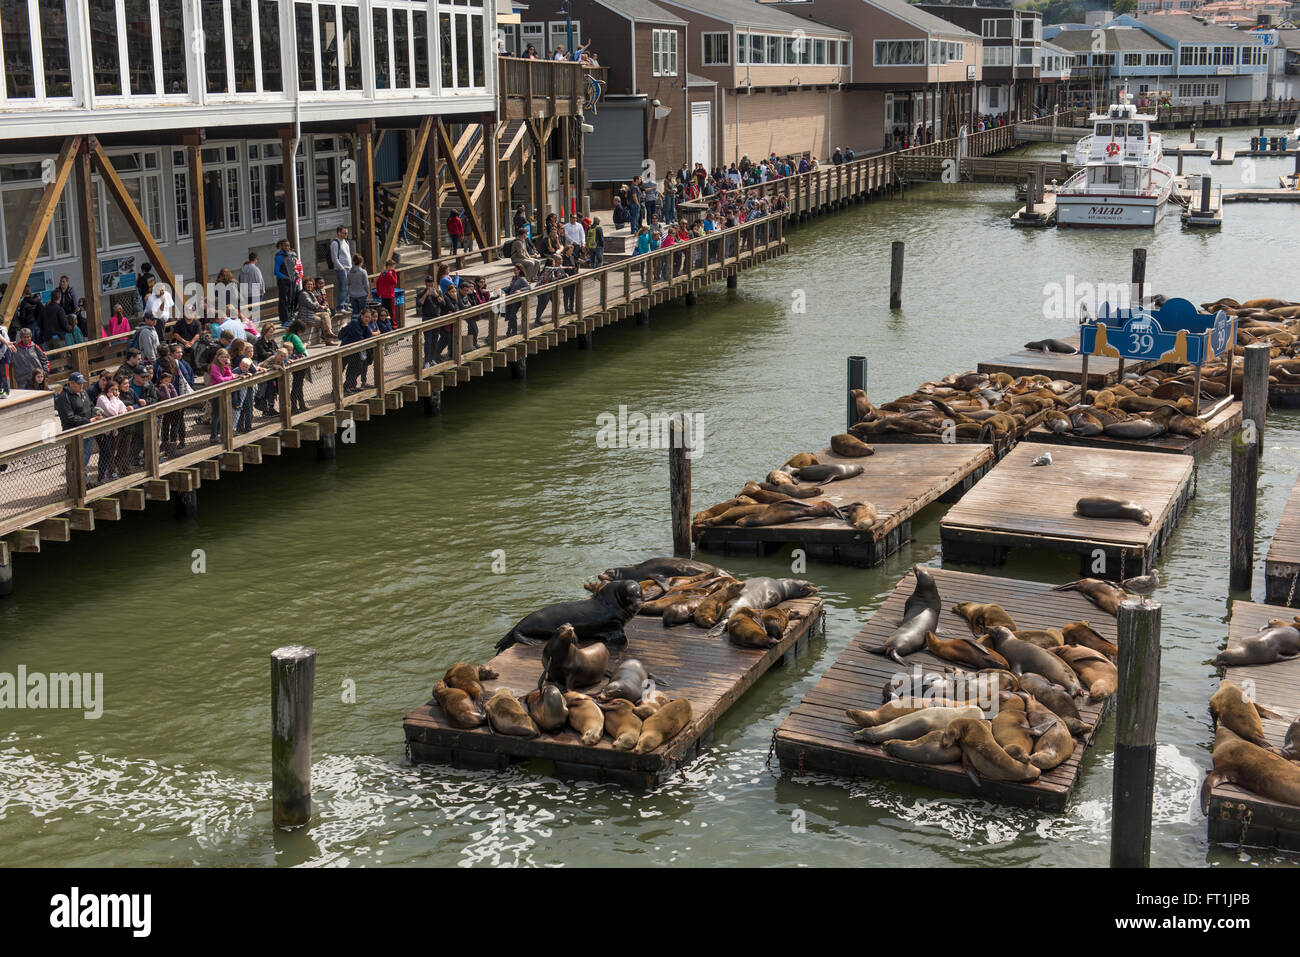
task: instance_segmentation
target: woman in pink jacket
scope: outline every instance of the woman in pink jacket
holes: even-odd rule
[[[208,368],[208,385],[217,386],[234,379],[236,375],[231,366],[230,354],[225,348],[219,348],[215,353],[212,361]],[[221,397],[211,399],[211,429],[210,440],[215,442],[220,438],[221,418],[220,409]]]

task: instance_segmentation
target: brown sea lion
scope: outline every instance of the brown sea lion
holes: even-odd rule
[[[1300,651],[1300,629],[1291,624],[1271,624],[1251,635],[1230,639],[1223,651],[1219,652],[1213,660],[1214,665],[1229,666],[1266,664],[1295,657]]]
[[[985,604],[970,602],[962,602],[953,606],[951,610],[967,620],[973,633],[977,636],[985,635],[993,626],[1002,626],[1014,632],[1017,626],[1011,616],[998,604]]]
[[[449,723],[456,727],[467,728],[478,727],[487,721],[487,713],[471,695],[462,689],[451,687],[441,680],[434,685],[433,692]]]
[[[894,757],[911,762],[941,765],[955,763],[960,760],[961,752],[957,745],[944,746],[941,742],[945,731],[938,728],[914,740],[893,739],[885,741],[882,746],[886,753]]]
[[[823,488],[816,486],[796,486],[791,478],[791,484],[779,485],[768,482],[759,483],[760,488],[770,493],[782,494],[786,497],[802,499],[817,497],[823,495]]]
[[[1113,616],[1117,615],[1118,604],[1130,597],[1124,590],[1114,583],[1094,578],[1087,578],[1054,587],[1052,591],[1077,591],[1102,610]]]
[[[708,527],[734,525],[740,518],[762,512],[771,506],[757,503],[743,505],[739,505],[704,520],[697,524]]]
[[[830,442],[832,452],[842,457],[850,458],[870,456],[874,454],[874,450],[871,446],[852,435],[847,433],[832,435]]]
[[[1209,701],[1210,711],[1216,722],[1227,727],[1242,739],[1263,747],[1268,747],[1268,742],[1265,736],[1259,711],[1254,703],[1246,699],[1240,687],[1230,680],[1223,679]]]
[[[771,471],[767,476],[764,483],[759,483],[765,488],[771,487],[776,490],[780,491],[797,486],[797,482],[792,475],[779,469]]]
[[[859,465],[829,464],[820,464],[803,467],[797,470],[796,476],[800,482],[810,482],[824,485],[836,481],[854,477],[863,473],[863,466]]]
[[[693,620],[696,626],[707,629],[714,627],[741,592],[744,583],[740,581],[734,581],[717,590],[702,600],[696,608],[693,616]]]
[[[928,707],[957,707],[965,705],[946,699],[932,699],[910,696],[888,701],[877,708],[869,710],[859,709],[846,709],[845,713],[858,727],[868,728],[877,726]]]
[[[695,612],[703,601],[709,596],[704,593],[691,597],[677,600],[663,610],[662,620],[665,627],[675,627],[692,621]]]
[[[926,631],[926,648],[937,657],[976,668],[1008,668],[1008,662],[998,653],[981,645],[972,639],[962,638],[950,639],[940,639],[932,631]]]
[[[763,506],[761,511],[752,512],[737,519],[732,523],[739,527],[765,527],[785,524],[825,517],[845,518],[840,509],[828,500],[823,499],[815,503],[810,503],[794,500]]]
[[[1215,745],[1213,752],[1213,767],[1202,786],[1201,795],[1201,811],[1208,814],[1211,790],[1222,783],[1234,783],[1265,798],[1300,807],[1300,767],[1284,758],[1247,741],[1234,738]]]
[[[762,610],[751,608],[739,608],[732,613],[727,623],[727,631],[733,644],[748,648],[770,648],[778,642],[768,634],[762,619]]]
[[[770,637],[777,641],[783,637],[790,620],[790,615],[787,609],[777,606],[763,610],[760,617],[767,633]]]
[[[1285,734],[1282,748],[1280,753],[1282,757],[1295,761],[1300,760],[1300,717],[1291,722]]]
[[[857,389],[850,390],[850,395],[853,401],[855,410],[854,419],[855,423],[863,420],[876,413],[876,409],[869,400],[864,390]]]
[[[994,739],[1006,752],[1009,756],[1018,761],[1029,761],[1034,745],[1034,738],[1031,733],[1026,711],[1021,708],[1003,708],[991,719],[990,726]]]
[[[559,627],[549,642],[545,645],[542,656],[544,679],[555,683],[568,690],[593,686],[605,677],[609,661],[609,648],[605,643],[597,641],[581,647],[575,629],[567,623]]]
[[[492,728],[498,734],[523,737],[536,737],[539,733],[539,729],[525,708],[510,689],[498,688],[488,700],[485,706]]]
[[[1145,526],[1150,525],[1152,518],[1151,512],[1135,502],[1123,500],[1109,496],[1087,496],[1076,500],[1076,513],[1083,517],[1103,519],[1118,519],[1135,521]]]
[[[576,692],[566,692],[565,701],[568,708],[568,725],[579,733],[582,745],[595,746],[603,736],[605,724],[604,714],[592,697]]]
[[[1051,771],[1072,756],[1076,743],[1064,721],[1031,696],[1026,696],[1026,713],[1029,725],[1037,735],[1030,758],[1031,763],[1042,771]]]
[[[618,699],[601,707],[605,721],[604,730],[613,740],[613,746],[616,750],[629,751],[635,747],[642,731],[643,720],[635,712],[632,703],[624,699]]]
[[[790,458],[782,467],[797,469],[809,466],[821,464],[813,453],[798,453]]]
[[[988,631],[995,650],[1009,661],[1012,673],[1021,674],[1028,672],[1036,673],[1064,687],[1069,694],[1077,696],[1084,693],[1084,689],[1072,668],[1064,661],[1049,651],[1016,638],[1010,630],[1001,626],[995,626]]]
[[[1034,764],[1015,760],[997,743],[987,722],[978,719],[962,718],[952,721],[942,734],[939,744],[944,747],[960,746],[962,765],[978,788],[980,778],[996,781],[1031,782],[1038,779],[1040,772]]]
[[[643,727],[635,747],[635,753],[642,754],[652,751],[673,738],[692,721],[692,707],[687,699],[679,698],[662,707],[643,722]]]
[[[669,703],[670,699],[662,692],[656,691],[642,697],[642,701],[633,708],[633,713],[644,721],[651,715]]]
[[[976,673],[976,677],[979,682],[991,682],[996,681],[998,690],[1003,692],[1020,690],[1021,678],[1008,669],[981,669]]]
[[[895,739],[912,740],[935,730],[941,730],[958,718],[981,718],[982,710],[976,706],[949,707],[928,707],[894,719],[883,724],[857,731],[853,735],[854,740],[867,744],[878,744]]]
[[[774,504],[796,500],[798,498],[786,492],[767,491],[759,483],[748,482],[739,495],[750,499],[756,503],[763,504]]]
[[[1068,664],[1079,675],[1081,682],[1088,690],[1091,701],[1098,701],[1106,699],[1116,691],[1118,682],[1118,672],[1115,664],[1101,652],[1078,645],[1065,645],[1052,650],[1056,655]]]
[[[1036,674],[1028,673],[1021,676],[1020,688],[1040,703],[1061,718],[1070,732],[1076,735],[1083,735],[1092,731],[1094,727],[1083,721],[1074,700],[1064,688]]]
[[[476,666],[462,662],[454,665],[445,674],[443,680],[449,687],[456,688],[466,692],[476,701],[482,701],[485,696],[485,690],[480,682],[498,677],[497,673],[487,666]]]
[[[568,708],[564,698],[564,693],[559,686],[551,682],[544,682],[541,687],[530,692],[525,697],[525,702],[529,715],[542,732],[552,733],[560,730],[566,725],[568,717]]]
[[[758,500],[750,496],[744,494],[716,504],[695,514],[692,518],[692,525],[707,525],[711,519],[739,506],[759,503]]]
[[[1065,643],[1090,648],[1103,654],[1112,660],[1116,660],[1118,651],[1117,647],[1105,639],[1092,628],[1087,619],[1069,623],[1060,630]]]
[[[875,524],[879,517],[877,507],[870,503],[857,502],[841,507],[841,511],[850,525],[861,531],[867,531]]]
[[[1065,644],[1064,639],[1061,631],[1056,629],[1043,629],[1041,630],[1015,630],[1014,635],[1019,639],[1050,650]]]

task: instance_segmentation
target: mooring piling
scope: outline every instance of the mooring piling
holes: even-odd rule
[[[315,650],[301,645],[291,645],[276,649],[271,655],[272,763],[273,821],[278,829],[305,826],[311,818],[311,764],[312,718],[314,700]]]
[[[1245,353],[1243,384],[1243,425],[1247,422],[1253,423],[1258,456],[1262,460],[1264,448],[1264,436],[1268,405],[1270,346],[1265,343],[1252,343],[1244,348]],[[1234,358],[1229,354],[1228,359]]]
[[[847,401],[846,432],[856,424],[856,405],[852,394],[854,390],[861,390],[865,393],[867,386],[867,359],[863,356],[849,356],[847,371]]]
[[[1130,598],[1119,605],[1117,617],[1118,673],[1118,694],[1112,797],[1111,867],[1137,868],[1149,866],[1160,676],[1160,640],[1161,606],[1158,602]]]
[[[890,309],[901,309],[904,254],[904,241],[893,241],[891,249],[890,303]]]
[[[690,557],[691,551],[691,468],[690,459],[691,441],[689,416],[680,413],[672,416],[669,425],[670,444],[669,449],[670,493],[674,555]]]

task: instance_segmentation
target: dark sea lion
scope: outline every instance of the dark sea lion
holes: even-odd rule
[[[1219,784],[1234,783],[1256,794],[1274,801],[1300,806],[1300,767],[1284,758],[1247,741],[1235,738],[1215,745],[1213,752],[1213,767],[1207,776],[1201,791],[1201,807],[1203,813],[1208,813],[1211,790]]]
[[[1151,524],[1152,518],[1150,511],[1133,501],[1126,501],[1108,496],[1088,496],[1079,499],[1076,503],[1076,513],[1084,517],[1106,519],[1120,519],[1136,521],[1145,526]]]
[[[1071,430],[1073,426],[1070,420],[1064,413],[1054,410],[1049,410],[1044,418],[1043,423],[1050,432],[1057,434],[1063,434]]]
[[[618,664],[611,679],[598,694],[600,701],[610,701],[621,697],[635,704],[640,702],[649,678],[648,672],[638,659],[625,659]]]
[[[1052,591],[1077,591],[1102,610],[1113,616],[1117,615],[1118,604],[1130,597],[1124,590],[1114,583],[1094,578],[1086,578],[1055,587]]]
[[[1300,760],[1300,718],[1293,720],[1286,731],[1281,752],[1281,756],[1290,760]]]
[[[761,618],[761,611],[751,608],[740,608],[730,615],[726,625],[726,629],[732,643],[740,647],[751,648],[769,648],[778,643],[767,632]]]
[[[693,617],[694,624],[698,627],[710,629],[716,625],[726,611],[739,595],[744,586],[743,581],[733,581],[714,592],[701,601],[695,610]]]
[[[621,566],[608,569],[601,573],[600,578],[605,581],[626,580],[640,580],[653,577],[693,576],[707,573],[716,574],[724,573],[716,567],[705,563],[685,558],[673,557],[658,557],[630,566]]]
[[[958,718],[981,718],[982,710],[976,706],[947,707],[927,707],[876,726],[859,730],[852,735],[855,741],[868,744],[878,744],[894,739],[913,740],[935,730],[942,730]]]
[[[712,587],[708,586],[688,587],[668,591],[657,600],[644,602],[638,611],[638,615],[650,617],[661,617],[667,609],[678,602],[693,598],[704,598],[712,591]]]
[[[820,464],[797,469],[796,476],[799,481],[824,484],[853,477],[859,475],[864,471],[863,466],[859,465],[829,464]]]
[[[976,668],[1008,668],[1008,662],[998,653],[981,645],[974,640],[965,638],[941,639],[928,630],[925,637],[926,648],[937,657]]]
[[[1105,639],[1093,629],[1087,620],[1082,620],[1065,625],[1060,631],[1065,643],[1090,648],[1100,652],[1112,660],[1116,660],[1118,651],[1117,647]]]
[[[476,701],[482,701],[485,696],[485,691],[480,682],[498,677],[497,672],[487,666],[476,666],[462,662],[454,665],[445,673],[443,680],[449,687],[456,688],[466,692]]]
[[[551,682],[544,682],[541,687],[530,692],[525,697],[525,704],[533,721],[543,732],[552,733],[562,729],[567,722],[568,709],[563,692],[559,686]]]
[[[931,571],[919,565],[914,565],[912,570],[916,580],[915,589],[905,603],[902,622],[881,647],[866,649],[872,653],[885,655],[904,665],[901,657],[919,650],[925,645],[926,633],[936,629],[941,608],[941,600]]]
[[[524,617],[496,644],[496,651],[501,652],[518,642],[532,644],[549,640],[560,626],[567,623],[573,626],[579,642],[599,641],[611,644],[626,644],[624,626],[638,611],[643,599],[638,579],[618,579],[588,599],[556,603],[537,610]]]
[[[665,627],[673,627],[691,622],[696,611],[709,595],[702,594],[691,598],[679,599],[663,610],[662,620]]]
[[[962,602],[953,606],[952,611],[967,620],[973,633],[977,636],[985,635],[991,627],[1002,626],[1014,632],[1017,626],[1011,616],[999,605],[991,603],[986,604],[970,602]]]
[[[1046,629],[1016,630],[1013,635],[1019,639],[1049,650],[1065,644],[1062,632],[1056,629]]]
[[[635,747],[642,731],[643,720],[635,714],[632,703],[624,699],[618,699],[602,707],[605,720],[604,730],[613,740],[613,746],[616,750],[629,751]]]
[[[466,728],[478,727],[488,720],[487,714],[475,699],[462,689],[451,687],[441,680],[434,685],[433,693],[450,724],[457,727]]]
[[[1166,426],[1160,422],[1149,419],[1129,419],[1104,426],[1104,434],[1115,438],[1135,440],[1144,440],[1154,438],[1164,434],[1167,430]]]
[[[952,721],[942,734],[939,745],[946,748],[956,746],[960,748],[963,767],[978,787],[980,778],[996,781],[1029,782],[1037,780],[1040,773],[1039,769],[1030,763],[1014,760],[995,740],[988,723],[978,719],[962,718]]]
[[[815,486],[796,486],[791,479],[791,484],[785,485],[779,485],[768,482],[758,483],[760,488],[770,493],[784,494],[788,497],[801,498],[811,498],[821,496],[823,492],[822,488]]]
[[[764,576],[747,579],[738,593],[727,614],[727,618],[734,616],[739,610],[747,608],[759,612],[788,600],[816,594],[817,588],[807,581],[795,579],[777,579]],[[721,634],[725,621],[710,629],[710,635],[714,637]]]
[[[567,690],[590,687],[604,678],[609,661],[609,648],[604,643],[594,642],[584,647],[578,643],[576,632],[570,624],[560,626],[545,646],[542,654],[543,672],[542,682],[550,681]]]
[[[825,517],[845,518],[840,509],[828,500],[823,499],[815,503],[809,503],[801,501],[789,501],[764,506],[762,511],[751,513],[738,519],[733,523],[739,527],[763,527],[791,523]]]
[[[1223,679],[1209,701],[1210,711],[1216,722],[1227,727],[1239,737],[1261,747],[1268,747],[1268,742],[1265,737],[1260,714],[1253,702],[1247,700],[1240,687],[1230,680]]]
[[[1027,722],[1037,735],[1029,761],[1042,771],[1049,771],[1057,767],[1071,756],[1075,748],[1074,739],[1064,721],[1031,696],[1025,696]]]
[[[1068,664],[1078,674],[1082,684],[1088,689],[1089,696],[1092,701],[1098,701],[1106,699],[1116,691],[1118,682],[1118,672],[1115,664],[1101,652],[1078,645],[1065,645],[1052,650],[1056,655]]]
[[[1058,339],[1049,338],[1026,343],[1023,348],[1027,350],[1071,355],[1079,353],[1077,349],[1069,344]]]
[[[1266,664],[1295,657],[1300,651],[1300,630],[1291,625],[1278,624],[1266,627],[1254,634],[1230,640],[1224,650],[1218,653],[1213,660],[1214,665],[1229,666]]]
[[[673,738],[689,724],[692,718],[692,709],[689,701],[683,698],[679,698],[662,707],[644,721],[642,731],[634,749],[635,753],[642,754],[650,752]]]
[[[1014,708],[1002,708],[992,719],[990,723],[992,733],[995,740],[1009,756],[1018,761],[1028,761],[1034,746],[1034,740],[1025,710]]]
[[[813,453],[798,453],[790,458],[782,467],[784,469],[797,469],[809,466],[821,464]]]
[[[1036,673],[1065,688],[1068,693],[1074,696],[1083,694],[1084,690],[1073,669],[1065,662],[1048,650],[1015,638],[1013,633],[1004,627],[994,626],[989,632],[994,647],[1009,663],[1011,672],[1018,674],[1029,672]]]
[[[1020,677],[1020,688],[1062,719],[1069,731],[1076,735],[1083,735],[1092,731],[1092,726],[1082,720],[1075,701],[1064,688],[1036,674],[1026,673]]]
[[[869,445],[851,434],[843,433],[832,436],[830,442],[832,452],[843,457],[850,458],[872,456],[875,450]]]
[[[527,711],[510,689],[499,688],[488,700],[485,706],[492,728],[498,734],[523,737],[537,737],[539,730]]]
[[[896,739],[885,741],[882,746],[886,753],[896,758],[916,763],[934,764],[939,765],[957,763],[961,756],[960,748],[956,745],[945,746],[941,743],[944,733],[944,729],[938,729],[913,740]]]
[[[593,699],[584,694],[568,691],[565,695],[565,701],[568,708],[568,725],[580,734],[581,744],[588,746],[594,746],[599,742],[604,732],[605,722],[604,713]]]

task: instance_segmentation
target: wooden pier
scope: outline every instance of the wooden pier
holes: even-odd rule
[[[1284,508],[1265,560],[1266,600],[1269,604],[1300,607],[1300,590],[1297,586],[1297,581],[1300,577],[1300,479],[1297,479]]]
[[[1036,199],[1031,210],[1028,203],[1020,208],[1012,216],[1010,220],[1013,226],[1043,227],[1056,226],[1058,219],[1058,212],[1055,192],[1045,192],[1041,198]]]
[[[863,474],[827,484],[821,497],[807,501],[827,500],[839,506],[861,501],[875,505],[880,516],[869,531],[860,531],[834,517],[763,527],[714,526],[703,529],[698,542],[702,549],[723,554],[768,554],[789,543],[803,548],[809,558],[862,567],[877,566],[911,539],[911,519],[924,507],[936,501],[955,502],[992,466],[992,448],[988,444],[876,444],[874,456],[852,459],[840,457],[827,450],[816,454],[821,463],[863,465]]]
[[[1240,426],[1242,415],[1242,404],[1235,401],[1228,404],[1206,422],[1207,430],[1205,434],[1197,438],[1167,432],[1155,438],[1143,440],[1123,439],[1105,435],[1093,436],[1080,436],[1070,432],[1055,433],[1043,426],[1035,427],[1025,438],[1030,442],[1084,448],[1158,452],[1195,455],[1214,445],[1230,432]]]
[[[1300,851],[1300,807],[1268,799],[1234,784],[1224,784],[1211,789],[1207,818],[1208,839],[1213,843],[1237,846],[1275,847],[1289,851]],[[1252,698],[1261,705],[1289,717],[1283,720],[1262,719],[1264,733],[1270,745],[1281,747],[1291,717],[1300,712],[1300,657],[1271,664],[1227,667],[1222,676],[1241,686],[1246,682],[1253,682]],[[1276,606],[1235,600],[1229,626],[1229,637],[1243,637],[1259,630],[1271,618],[1284,617]]]
[[[940,525],[944,561],[989,566],[1001,565],[1009,548],[1023,548],[1080,554],[1082,575],[1114,579],[1146,574],[1176,526],[1192,494],[1193,458],[1152,452],[1120,451],[1053,446],[1053,464],[1037,468],[1030,463],[1045,450],[1038,444],[1024,443],[1016,447],[945,516]],[[1074,513],[1080,497],[1106,495],[1136,502],[1151,512],[1152,524],[1145,526],[1134,520],[1085,518]]]
[[[908,574],[842,654],[783,722],[776,735],[776,751],[783,771],[794,775],[813,770],[844,776],[889,779],[965,795],[975,795],[1003,803],[1055,811],[1064,810],[1080,774],[1083,755],[1096,732],[1075,740],[1075,750],[1069,759],[1031,784],[983,781],[978,790],[959,764],[937,766],[904,761],[886,754],[880,746],[856,742],[851,735],[859,729],[844,715],[847,708],[874,708],[880,705],[883,689],[893,675],[911,675],[915,666],[925,673],[943,673],[959,667],[923,650],[906,657],[907,668],[866,649],[880,647],[902,620],[904,604],[915,587],[915,576]],[[1107,641],[1116,641],[1116,623],[1076,592],[1051,592],[1051,585],[964,573],[931,568],[944,606],[936,633],[941,638],[970,637],[968,623],[950,609],[962,601],[999,603],[1023,629],[1055,628],[1086,618]],[[1101,703],[1079,705],[1081,718],[1095,727],[1105,718],[1110,699]]]
[[[635,617],[625,628],[629,643],[623,649],[612,649],[611,663],[636,657],[662,684],[661,690],[672,699],[685,698],[691,702],[693,720],[684,730],[654,751],[644,754],[616,750],[607,735],[595,746],[584,746],[571,728],[533,738],[499,735],[487,725],[472,729],[451,727],[434,699],[406,715],[403,729],[413,761],[476,768],[502,769],[517,760],[536,759],[553,762],[556,776],[611,782],[630,787],[651,788],[664,782],[711,743],[715,722],[768,670],[805,652],[813,638],[824,634],[822,600],[810,597],[785,602],[782,606],[803,616],[790,622],[780,643],[766,650],[737,647],[724,636],[708,638],[705,630],[689,624],[666,629],[657,617]],[[500,678],[482,683],[489,693],[504,686],[519,695],[536,688],[541,671],[542,646],[515,645],[488,662]]]
[[[1024,348],[978,363],[977,371],[988,374],[1002,372],[1016,377],[1038,375],[1045,375],[1055,380],[1063,380],[1078,384],[1082,383],[1083,356],[1079,353],[1070,354],[1043,352]],[[1089,383],[1094,387],[1098,384],[1111,385],[1118,380],[1119,359],[1103,356],[1091,356],[1088,367]],[[1080,334],[1076,332],[1055,337],[1077,349],[1080,345]],[[1126,371],[1139,371],[1145,367],[1141,364],[1130,362],[1126,366]]]

